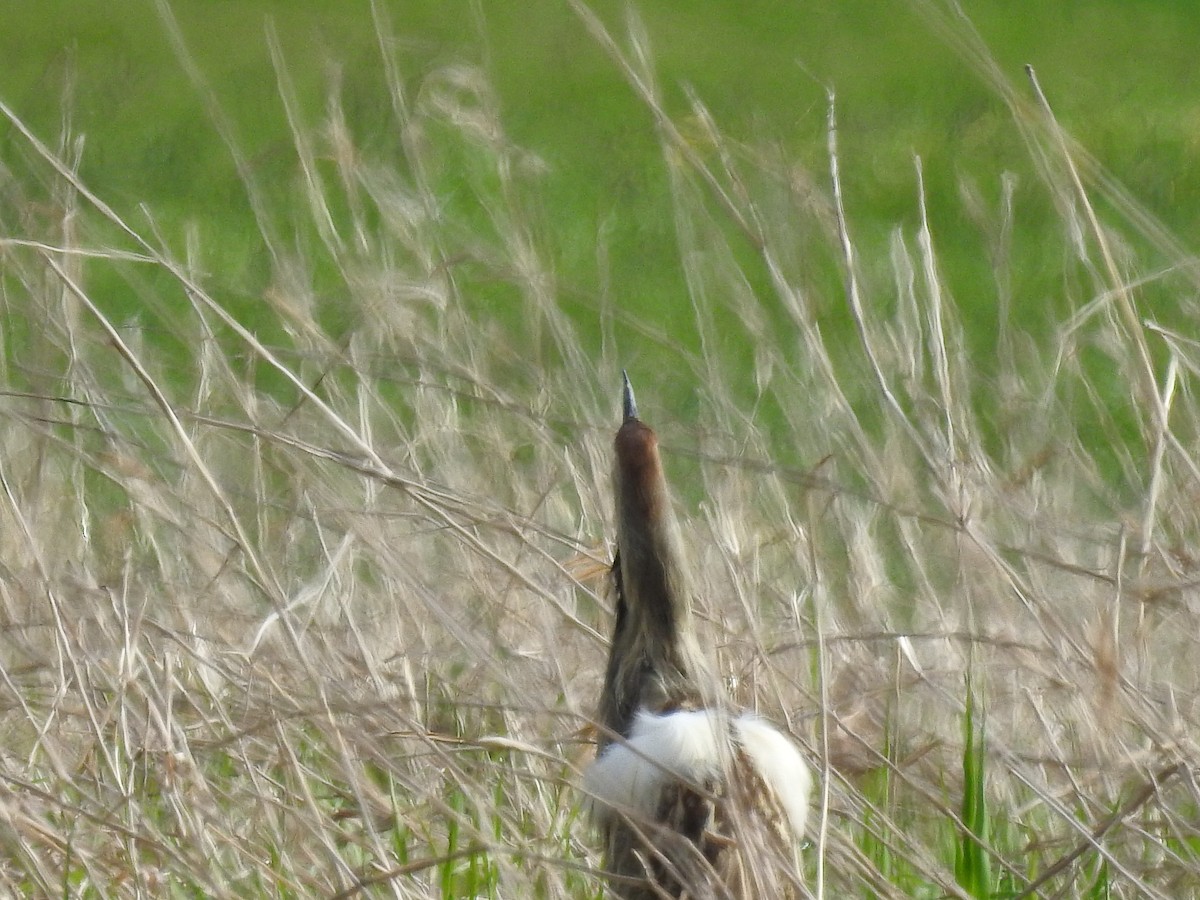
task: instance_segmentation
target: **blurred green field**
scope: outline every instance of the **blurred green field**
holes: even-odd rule
[[[848,217],[867,267],[884,268],[890,230],[915,227],[918,205],[913,155],[923,159],[930,215],[947,281],[960,302],[970,342],[986,372],[1000,312],[985,238],[960,196],[960,184],[972,184],[994,214],[1004,171],[1017,175],[1010,316],[1019,329],[1037,334],[1070,308],[1063,279],[1064,234],[1005,105],[923,18],[920,4],[866,0],[833,4],[758,2],[680,6],[663,3],[640,4],[670,113],[686,113],[685,85],[695,89],[726,135],[752,148],[777,146],[825,180],[826,86],[837,92]],[[545,167],[528,176],[532,209],[560,283],[560,302],[598,346],[600,306],[618,309],[615,336],[629,363],[696,348],[698,339],[667,201],[670,185],[650,116],[566,4],[545,0],[521,4],[421,2],[390,4],[402,77],[414,95],[431,70],[460,61],[480,64],[496,90],[504,128]],[[180,247],[191,232],[229,307],[253,327],[272,328],[260,299],[272,279],[272,262],[243,185],[199,88],[189,80],[154,4],[87,2],[21,4],[7,11],[1,41],[0,98],[51,144],[66,130],[83,139],[82,178],[123,216],[146,204],[167,243]],[[1177,235],[1194,234],[1200,219],[1200,78],[1193,63],[1200,36],[1200,15],[1187,3],[1020,3],[972,3],[969,14],[1009,78],[1028,94],[1020,66],[1033,63],[1064,126]],[[302,185],[266,36],[268,22],[277,35],[304,127],[320,125],[331,90],[337,92],[357,147],[386,157],[395,140],[369,4],[261,2],[176,2],[170,6],[197,66],[287,241],[302,245],[315,239],[302,214],[288,220],[289,198],[300,208]],[[441,173],[442,200],[457,213],[487,217],[472,205],[476,172],[468,158]],[[119,318],[135,315],[154,333],[152,314],[120,278],[96,273],[98,298]],[[478,286],[478,316],[519,335],[519,313],[495,284]],[[818,251],[807,264],[823,295],[838,296],[839,266]],[[853,339],[844,305],[814,309],[825,330]],[[20,181],[22,143],[0,128],[0,159]],[[1178,326],[1170,295],[1150,287],[1146,303],[1156,316]],[[720,347],[733,372],[748,370],[752,347]],[[695,399],[685,377],[667,391],[685,417]],[[600,3],[596,9],[620,31],[624,3]],[[761,287],[767,277],[745,247],[748,276]],[[738,308],[724,308],[715,314],[736,320]],[[336,297],[325,314],[336,318]]]

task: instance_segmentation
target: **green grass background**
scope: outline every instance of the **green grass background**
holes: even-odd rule
[[[831,4],[755,2],[640,5],[671,111],[685,110],[684,85],[694,88],[728,136],[751,143],[778,143],[820,177],[825,173],[825,86],[837,91],[848,216],[864,258],[885,260],[887,234],[895,226],[916,227],[915,153],[924,161],[931,219],[948,282],[960,302],[970,343],[985,370],[997,315],[996,292],[979,232],[965,214],[957,187],[965,178],[994,204],[1002,171],[1018,174],[1013,323],[1034,334],[1063,315],[1063,235],[1004,105],[933,31],[914,4],[869,0]],[[686,351],[697,339],[666,200],[669,184],[649,115],[565,3],[545,0],[516,4],[421,1],[390,4],[403,77],[414,92],[431,69],[461,60],[482,64],[492,82],[511,138],[547,164],[535,180],[536,211],[567,304],[585,336],[599,341],[596,311],[600,290],[641,327],[618,322],[617,341],[631,364],[653,370],[653,354],[671,351],[640,338],[643,329],[664,334]],[[248,323],[269,330],[272,318],[258,301],[273,275],[247,196],[199,92],[185,74],[153,3],[77,1],[11,4],[0,32],[0,97],[51,143],[65,128],[85,138],[81,168],[85,181],[125,216],[145,203],[168,241],[178,247],[191,228],[229,306]],[[1200,81],[1193,54],[1200,41],[1200,15],[1190,3],[1123,2],[969,3],[967,11],[1008,75],[1022,85],[1021,64],[1034,64],[1062,123],[1178,235],[1194,235],[1200,218]],[[266,22],[274,23],[307,122],[319,122],[331,89],[338,90],[359,147],[384,152],[393,140],[375,36],[367,3],[311,2],[175,2],[172,6],[190,50],[275,210],[298,193],[298,169],[265,39]],[[145,303],[118,278],[92,287],[116,317],[137,316],[154,332]],[[480,316],[519,334],[518,314],[499,287],[477,289]],[[441,181],[445,203],[470,212],[472,171],[467,159],[459,172],[449,166]],[[852,338],[844,306],[815,310],[824,327]],[[0,131],[1,156],[18,178],[22,148],[7,129]],[[680,381],[662,386],[686,418],[694,393]],[[818,257],[811,262],[814,279],[835,285],[840,277],[833,261]],[[1172,301],[1151,291],[1146,302],[1158,317],[1174,316]],[[596,10],[619,27],[625,4],[599,3]],[[721,348],[738,372],[752,348]]]

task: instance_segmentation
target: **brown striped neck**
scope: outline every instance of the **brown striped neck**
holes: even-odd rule
[[[637,708],[666,709],[697,701],[695,652],[689,595],[681,557],[681,549],[654,431],[637,418],[632,392],[626,379],[625,419],[615,438],[614,486],[617,522],[617,554],[612,569],[617,598],[617,612],[601,710],[601,723],[612,732],[627,735]]]
[[[677,529],[673,517],[658,449],[657,438],[653,430],[635,418],[626,421],[618,432],[614,444],[616,459],[614,482],[616,497],[618,544],[622,580],[626,601],[648,636],[665,647],[676,642],[680,617],[687,615],[687,598],[681,595],[682,574],[680,567]]]

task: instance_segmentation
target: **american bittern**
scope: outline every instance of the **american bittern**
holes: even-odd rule
[[[616,618],[599,712],[602,731],[597,758],[584,779],[592,808],[606,840],[606,863],[614,893],[628,900],[656,898],[793,898],[802,890],[796,879],[796,849],[804,829],[812,778],[793,741],[754,715],[725,709],[716,697],[693,631],[690,595],[654,431],[639,420],[628,376],[624,380],[624,420],[614,441],[617,549],[612,568],[616,599]]]

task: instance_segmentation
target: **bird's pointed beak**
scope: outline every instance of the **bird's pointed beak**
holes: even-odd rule
[[[623,399],[624,421],[628,422],[637,418],[638,414],[637,411],[635,395],[626,370],[622,370],[623,382]]]

